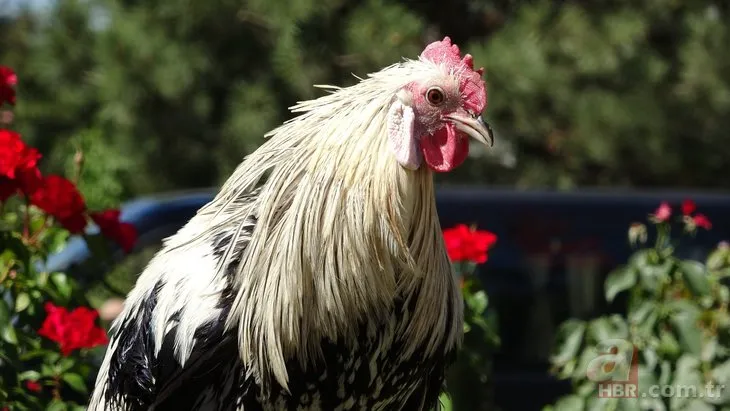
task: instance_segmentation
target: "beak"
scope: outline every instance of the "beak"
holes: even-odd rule
[[[465,133],[476,140],[488,146],[492,147],[494,143],[493,133],[490,126],[484,122],[481,116],[473,116],[454,114],[446,116],[455,126],[459,130]]]

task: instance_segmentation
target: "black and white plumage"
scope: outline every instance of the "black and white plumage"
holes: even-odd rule
[[[432,165],[434,153],[424,151],[422,157],[401,151],[407,146],[392,139],[413,139],[412,145],[440,131],[435,122],[444,122],[457,131],[486,142],[487,132],[469,105],[436,106],[444,115],[437,118],[418,104],[430,104],[435,81],[446,102],[462,98],[464,78],[473,81],[470,56],[457,64],[449,40],[437,43],[444,58],[424,52],[420,60],[393,65],[352,86],[293,108],[304,113],[270,133],[268,141],[244,160],[215,198],[175,235],[170,237],[139,278],[111,332],[112,336],[88,410],[311,410],[427,410],[436,407],[447,367],[460,343],[463,320],[461,297],[443,246],[435,205],[432,170],[446,165]],[[421,84],[427,100],[419,102]],[[450,162],[448,148],[442,161]]]

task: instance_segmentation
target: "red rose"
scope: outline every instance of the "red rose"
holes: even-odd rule
[[[41,179],[40,172],[37,167],[38,160],[41,158],[41,154],[33,148],[27,146],[22,140],[18,133],[4,129],[0,129],[0,202],[4,201],[19,191],[29,194],[39,187]]]
[[[86,307],[80,307],[75,309],[69,313],[65,307],[56,306],[49,302],[45,304],[47,316],[38,334],[58,343],[62,354],[67,356],[74,350],[84,348],[90,348],[108,343],[108,338],[104,329],[95,325],[98,315],[97,311],[91,309]]]
[[[709,230],[712,228],[712,224],[710,220],[703,214],[699,213],[693,215],[697,208],[695,202],[687,198],[682,204],[682,211],[685,217],[683,218],[686,228],[690,231],[694,231],[698,227],[705,228],[703,229]]]
[[[27,390],[33,392],[37,393],[43,390],[41,384],[36,381],[28,380],[25,385]]]
[[[37,167],[31,168],[18,170],[16,179],[15,180],[17,186],[19,190],[28,196],[33,193],[41,187],[43,183],[43,177],[40,171]]]
[[[91,213],[90,215],[92,219],[99,227],[102,234],[106,237],[118,243],[125,252],[129,253],[133,248],[137,238],[137,232],[135,228],[132,224],[119,221],[120,214],[119,210],[110,209],[101,212]]]
[[[39,188],[42,182],[42,176],[38,168],[31,168],[33,169],[22,170],[18,170],[16,179],[9,179],[5,177],[0,177],[0,203],[6,200],[11,196],[20,192],[29,195]]]
[[[0,177],[5,177],[11,179],[16,178],[16,174],[21,170],[28,170],[36,167],[41,155],[38,151],[33,148],[27,146],[22,140],[19,134],[10,130],[4,129],[0,129]]]
[[[712,224],[710,220],[704,215],[699,213],[692,217],[693,222],[696,226],[709,230],[712,228]]]
[[[664,202],[662,202],[655,212],[654,217],[657,222],[664,222],[668,220],[671,216],[672,212],[671,208],[668,203]]]
[[[682,206],[681,205],[683,215],[688,216],[695,212],[696,210],[696,205],[694,201],[690,199],[687,199],[683,201]]]
[[[462,223],[450,229],[444,230],[443,234],[447,252],[451,260],[455,262],[460,261],[469,261],[479,263],[484,263],[488,260],[487,250],[496,242],[497,238],[493,233],[481,230],[473,230]]]
[[[31,203],[56,218],[61,225],[72,233],[77,234],[82,232],[86,226],[87,222],[85,214],[86,206],[82,196],[74,184],[70,181],[62,177],[54,175],[50,175],[42,178],[40,185],[30,196]]]
[[[0,106],[6,102],[14,105],[16,101],[15,95],[15,91],[13,87],[17,82],[17,77],[12,69],[4,66],[0,66]]]

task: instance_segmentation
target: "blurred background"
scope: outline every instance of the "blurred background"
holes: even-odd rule
[[[346,85],[403,57],[417,57],[425,44],[447,35],[485,69],[490,101],[484,116],[496,133],[496,146],[488,152],[472,145],[471,160],[452,173],[435,176],[441,186],[439,208],[444,226],[471,221],[500,235],[484,273],[492,307],[513,317],[511,322],[499,320],[503,345],[496,357],[497,400],[504,409],[535,410],[566,390],[547,383],[548,358],[556,325],[567,318],[587,318],[612,310],[601,299],[604,275],[630,255],[625,233],[630,222],[644,219],[662,199],[676,203],[691,195],[716,225],[713,234],[699,235],[701,249],[681,251],[699,257],[730,233],[727,161],[730,156],[730,2],[715,0],[595,0],[591,1],[433,0],[0,0],[0,63],[17,69],[19,80],[14,125],[27,142],[45,154],[44,172],[74,173],[74,154],[83,153],[85,161],[80,187],[93,210],[144,197],[124,210],[143,230],[135,256],[118,261],[103,286],[91,291],[96,306],[116,295],[124,295],[166,234],[171,234],[205,202],[245,156],[263,142],[263,134],[291,116],[286,107],[321,94],[311,84]],[[194,190],[190,196],[159,197],[159,193]],[[449,191],[449,186],[466,186],[470,189]],[[534,384],[530,395],[524,396],[527,383]]]
[[[265,132],[291,116],[286,109],[299,100],[322,95],[311,84],[353,84],[353,73],[361,76],[399,60],[401,56],[416,57],[426,43],[448,35],[486,69],[490,100],[485,116],[495,129],[498,146],[487,155],[480,151],[456,173],[438,176],[439,182],[573,189],[586,186],[726,188],[730,179],[725,166],[730,150],[727,138],[730,104],[730,4],[724,1],[693,0],[514,1],[460,0],[449,1],[329,0],[0,0],[0,62],[17,69],[20,78],[16,125],[27,141],[46,153],[45,168],[71,167],[72,152],[83,147],[87,158],[83,190],[92,206],[163,190],[216,185],[224,180],[246,153],[258,147]]]

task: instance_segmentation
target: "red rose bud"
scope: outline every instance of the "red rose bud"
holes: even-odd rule
[[[668,221],[672,214],[671,208],[667,202],[662,202],[655,212],[652,216],[655,222],[659,223]]]
[[[645,225],[641,223],[634,223],[629,227],[628,237],[630,244],[634,245],[638,244],[642,244],[646,242],[648,238],[648,234],[647,229]]]
[[[448,255],[452,262],[465,261],[469,261],[477,263],[483,263],[487,261],[488,257],[487,250],[497,241],[497,236],[490,232],[481,230],[471,229],[463,224],[461,224],[443,231],[444,240]]]
[[[682,206],[681,205],[683,215],[687,216],[690,215],[696,211],[696,206],[695,202],[690,199],[687,199],[683,201]]]
[[[5,66],[0,66],[0,105],[1,107],[5,102],[14,105],[16,101],[15,90],[13,86],[17,83],[17,77],[13,70]]]
[[[43,390],[41,384],[36,381],[28,380],[25,385],[27,390],[33,392],[37,393]]]

